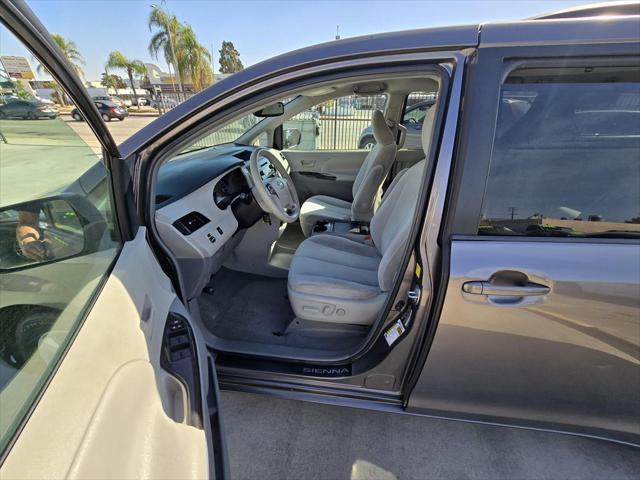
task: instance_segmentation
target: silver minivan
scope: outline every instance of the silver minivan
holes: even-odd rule
[[[82,83],[43,27],[23,1],[1,1],[0,18],[5,28],[42,63],[73,101],[93,131],[92,149],[62,119],[30,125],[16,120],[0,119],[0,260],[0,456],[2,478],[228,478],[228,464],[219,391],[225,389],[380,410],[550,430],[640,445],[640,44],[638,3],[588,7],[515,22],[416,30],[335,41],[282,55],[237,72],[175,107],[117,146]],[[406,144],[405,111],[424,98],[436,99],[421,120],[420,141]],[[370,148],[353,148],[368,124],[376,141]],[[295,128],[309,111],[319,118],[319,128]],[[338,105],[372,106],[337,115]]]

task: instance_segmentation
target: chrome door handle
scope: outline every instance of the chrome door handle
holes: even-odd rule
[[[462,289],[465,293],[480,295],[509,296],[511,297],[540,296],[548,294],[550,292],[550,288],[544,285],[533,283],[528,283],[525,285],[497,285],[487,281],[471,281],[463,284]]]

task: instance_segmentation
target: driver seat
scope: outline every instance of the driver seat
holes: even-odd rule
[[[347,222],[352,221],[369,222],[373,214],[379,194],[380,188],[389,171],[395,159],[398,146],[395,142],[393,133],[387,124],[382,111],[374,110],[372,117],[372,129],[376,144],[368,154],[359,170],[352,186],[353,202],[323,195],[315,195],[306,200],[301,207],[300,214],[300,224],[305,237],[309,237],[315,224],[325,220],[343,221]]]
[[[381,311],[394,284],[410,232],[420,190],[423,184],[423,174],[427,159],[417,163],[407,170],[387,193],[384,200],[371,220],[370,236],[356,235],[318,234],[304,240],[294,254],[288,276],[288,291],[291,307],[299,319],[360,325],[371,325]],[[425,120],[422,135],[423,149],[428,160],[433,128],[433,112],[430,108],[431,113]]]

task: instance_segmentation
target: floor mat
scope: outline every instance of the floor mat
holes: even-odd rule
[[[234,271],[223,268],[214,275],[209,284],[213,292],[212,294],[204,293],[198,299],[202,319],[206,327],[217,336],[224,339],[283,344],[286,339],[273,333],[283,333],[287,325],[294,317],[287,295],[287,279],[274,278]]]
[[[366,332],[344,332],[330,337],[320,334],[311,335],[300,333],[291,333],[282,335],[290,322],[295,318],[287,296],[287,279],[276,278],[235,271],[223,268],[212,278],[209,284],[212,293],[203,293],[198,299],[201,317],[207,329],[215,335],[223,339],[291,346],[310,349],[341,350],[354,347],[363,340]]]

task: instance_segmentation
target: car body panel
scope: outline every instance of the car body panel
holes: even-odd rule
[[[483,26],[482,41],[466,81],[465,105],[453,176],[447,180],[449,188],[445,226],[439,236],[445,252],[440,277],[445,288],[440,290],[423,356],[426,361],[421,372],[416,371],[407,407],[413,412],[569,432],[640,444],[640,387],[638,380],[640,313],[640,273],[638,241],[625,238],[516,237],[510,229],[493,227],[478,236],[483,202],[493,148],[502,84],[511,69],[530,64],[552,68],[589,65],[599,61],[606,65],[630,62],[640,54],[640,33],[637,19],[542,20],[539,25],[511,24]],[[495,272],[506,271],[529,274],[552,289],[549,294],[518,305],[497,304],[487,297],[464,295],[461,285],[468,281],[487,281]]]
[[[527,241],[510,242],[507,238],[502,241],[454,240],[452,244],[449,282],[438,328],[424,369],[409,402],[409,409],[445,416],[458,415],[495,422],[526,424],[530,426],[576,431],[640,443],[640,396],[638,392],[638,376],[640,361],[640,246],[631,244],[584,243],[580,244]],[[462,287],[465,282],[486,280],[496,273],[496,269],[523,272],[533,281],[550,287],[550,294],[501,304],[498,298],[466,294]]]

